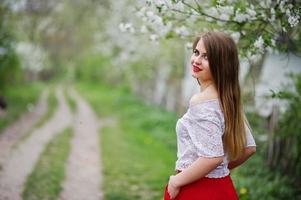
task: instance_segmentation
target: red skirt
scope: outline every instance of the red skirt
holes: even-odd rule
[[[221,178],[210,178],[204,177],[194,182],[181,187],[179,194],[172,200],[237,200],[239,199],[234,187],[232,180],[229,175],[228,176]],[[164,200],[170,200],[170,198],[166,185],[164,196]]]

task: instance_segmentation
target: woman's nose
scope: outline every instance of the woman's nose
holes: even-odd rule
[[[196,58],[195,56],[194,63],[197,64],[201,64],[201,58],[202,57],[198,56]]]

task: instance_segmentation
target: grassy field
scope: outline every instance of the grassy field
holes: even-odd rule
[[[42,90],[45,86],[45,85],[39,82],[34,83],[16,86],[12,86],[8,88],[5,92],[4,96],[6,100],[8,105],[4,116],[0,117],[0,134],[5,127],[14,122],[20,117],[20,115],[29,110],[31,110],[38,99]]]
[[[77,85],[80,92],[91,104],[101,118],[114,118],[117,123],[113,126],[107,126],[100,131],[102,156],[103,166],[105,199],[108,200],[155,200],[162,199],[164,188],[170,174],[174,172],[174,165],[176,153],[176,139],[174,126],[177,118],[175,113],[167,112],[158,107],[146,105],[132,95],[125,89],[113,90],[109,88],[95,84],[86,84],[82,83]]]
[[[36,165],[33,171],[27,180],[21,197],[25,200],[56,199],[61,191],[61,186],[64,179],[65,175],[64,165],[66,161],[69,154],[70,148],[70,140],[72,137],[73,132],[71,128],[65,129],[62,133],[58,134],[53,140],[49,142]]]

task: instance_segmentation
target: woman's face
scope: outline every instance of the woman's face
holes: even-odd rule
[[[200,39],[197,44],[195,50],[194,48],[193,53],[191,57],[192,72],[192,76],[197,79],[198,79],[202,82],[205,82],[209,80],[212,80],[211,72],[210,70],[209,63],[206,50],[202,39]]]

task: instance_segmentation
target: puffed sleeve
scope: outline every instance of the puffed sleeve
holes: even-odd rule
[[[205,157],[210,158],[223,156],[224,154],[223,144],[222,137],[223,132],[222,123],[220,122],[220,118],[213,113],[209,111],[203,111],[195,115],[190,115],[190,117],[187,117],[185,125],[189,136],[191,139],[192,147],[196,153],[200,157]]]
[[[251,132],[251,128],[247,122],[245,123],[246,131],[246,147],[249,147],[256,146],[256,144],[253,136]]]

